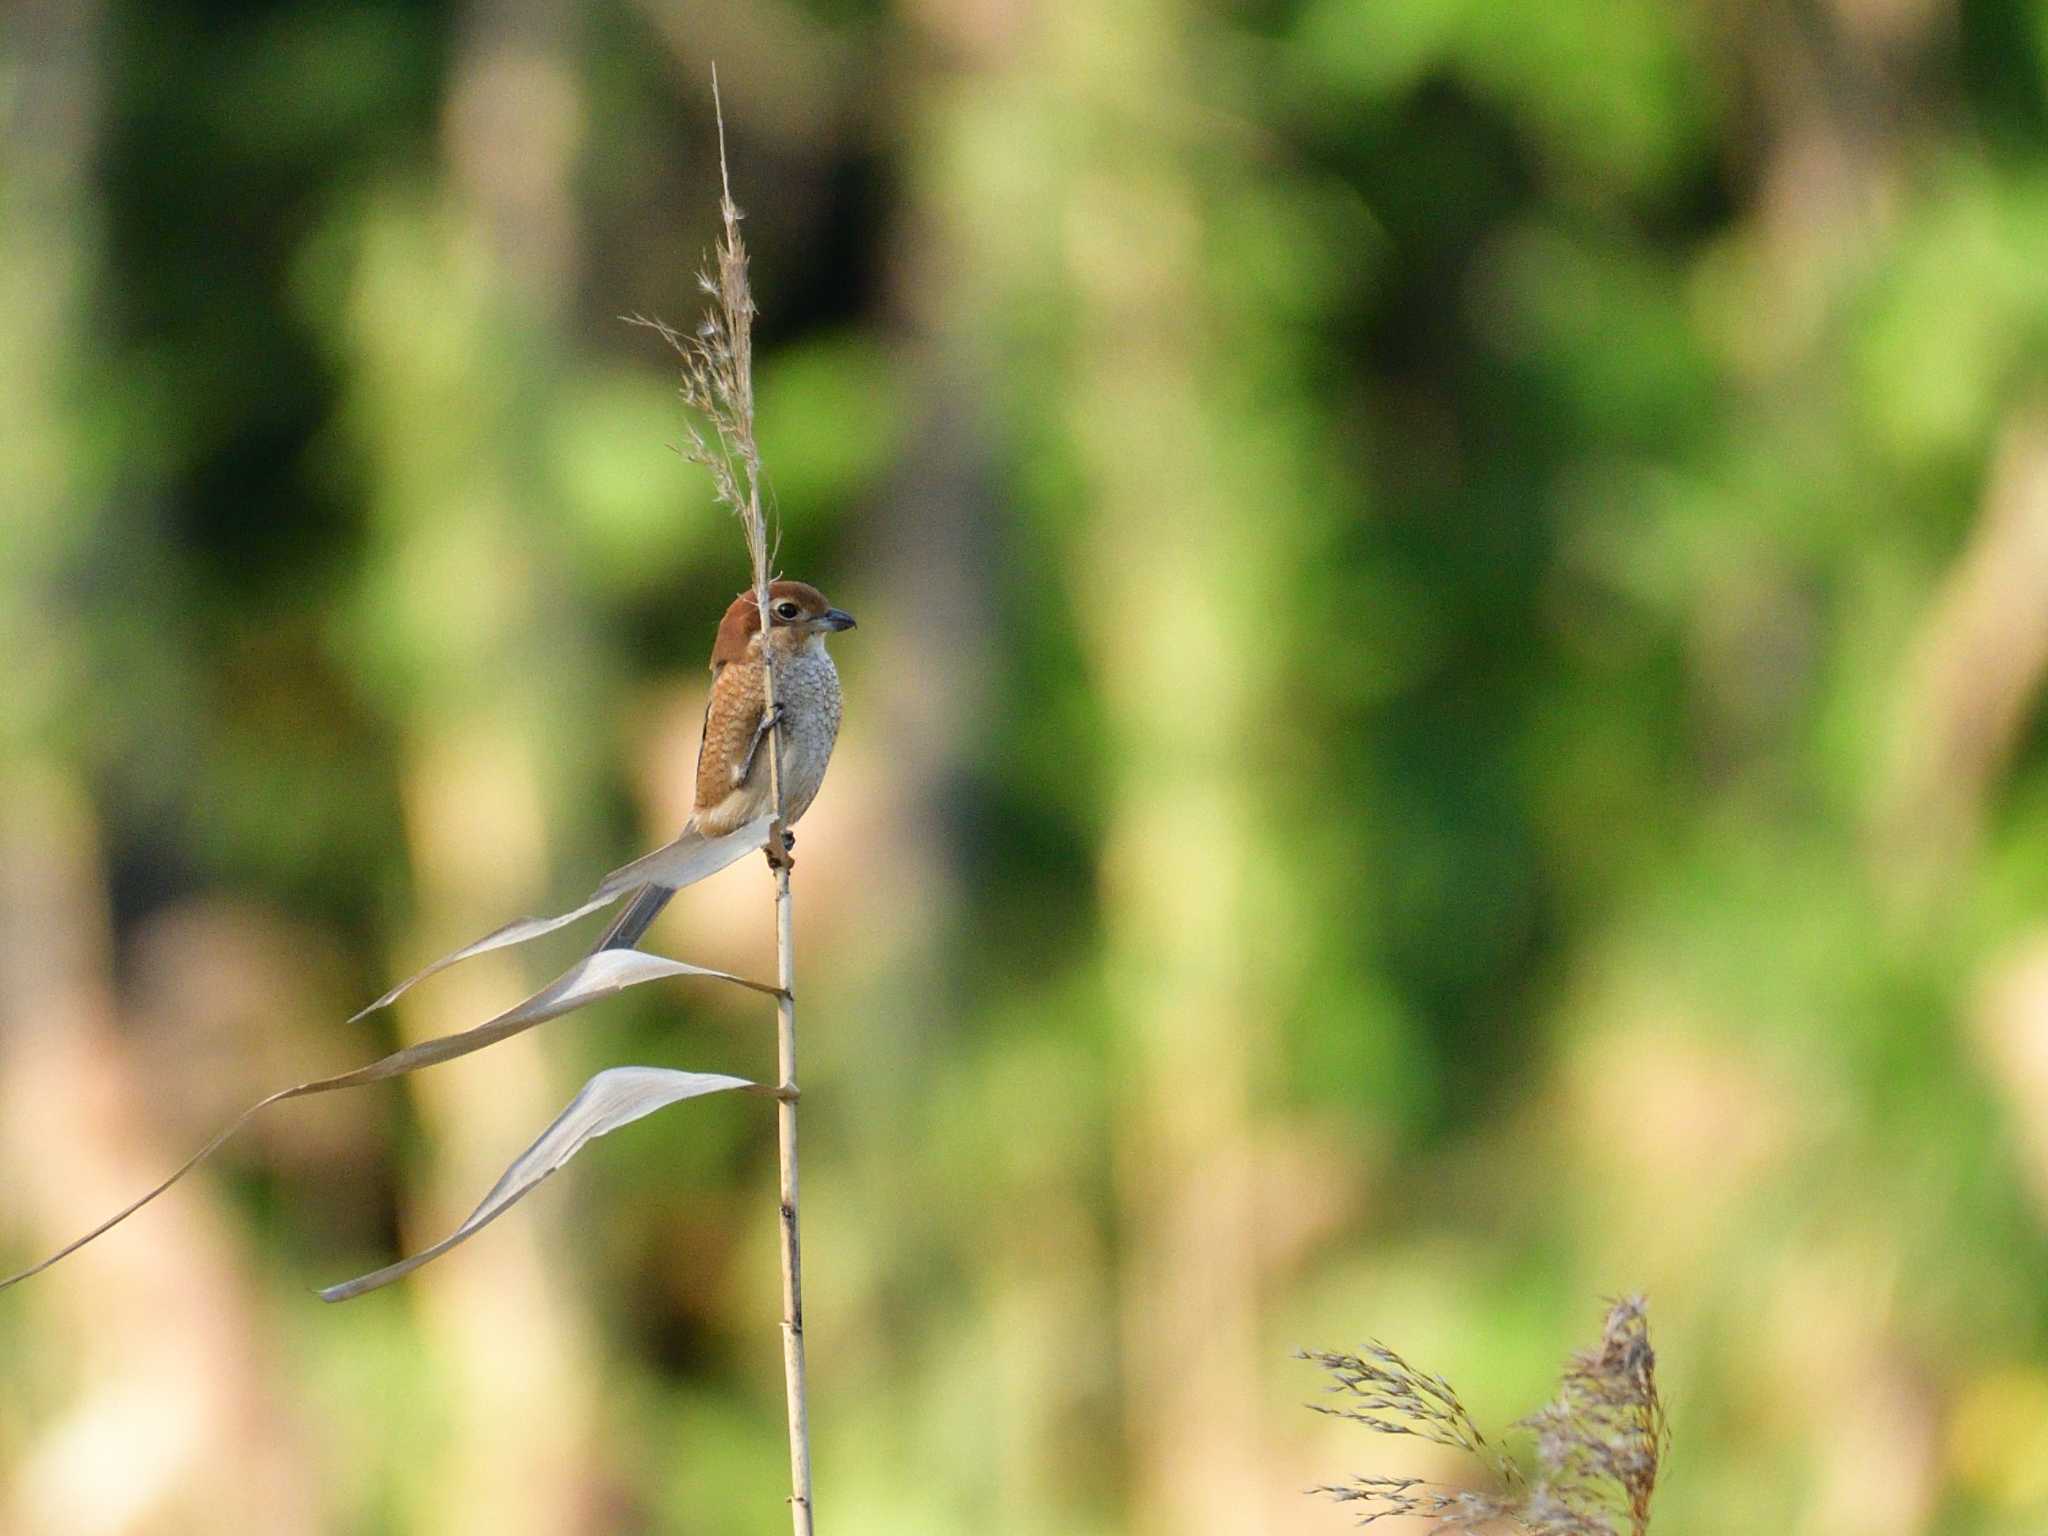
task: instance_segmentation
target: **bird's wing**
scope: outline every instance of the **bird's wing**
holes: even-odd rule
[[[748,759],[765,709],[761,670],[757,665],[725,664],[715,676],[706,713],[696,781],[696,811],[701,816],[722,804],[752,776]],[[743,770],[738,781],[733,777],[736,767]]]
[[[713,709],[717,698],[717,682],[728,664],[722,660],[714,660],[710,668],[712,679],[711,687],[707,691],[700,731],[700,746],[694,782],[701,786],[707,743],[709,736]]]

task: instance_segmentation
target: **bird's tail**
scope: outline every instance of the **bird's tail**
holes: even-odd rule
[[[676,893],[677,887],[658,883],[640,885],[590,953],[614,949],[634,949],[646,932]],[[691,841],[700,842],[704,839],[693,817],[683,828],[675,842],[667,846],[671,851]],[[631,872],[629,867],[620,874]]]
[[[594,948],[593,953],[606,950],[634,948],[661,912],[676,893],[674,888],[655,884],[640,887]]]

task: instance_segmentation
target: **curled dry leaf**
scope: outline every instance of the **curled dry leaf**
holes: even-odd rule
[[[657,886],[672,892],[712,875],[766,844],[773,815],[764,815],[721,837],[708,839],[689,827],[675,841],[609,873],[586,903],[569,912],[551,917],[529,917],[513,921],[474,942],[436,960],[396,986],[352,1017],[352,1022],[390,1005],[419,982],[464,960],[532,940],[562,928],[644,886]]]
[[[356,1070],[288,1087],[248,1107],[158,1185],[84,1235],[29,1268],[0,1280],[0,1291],[40,1272],[96,1239],[160,1196],[207,1158],[262,1109],[284,1100],[377,1082],[466,1055],[627,988],[660,979],[690,976],[728,981],[774,995],[778,989],[731,974],[634,950],[605,950],[587,956],[554,981],[509,1010],[469,1030],[420,1042]]]
[[[515,1161],[467,1219],[451,1235],[419,1253],[384,1268],[318,1292],[328,1303],[347,1300],[407,1275],[475,1234],[570,1160],[587,1142],[678,1101],[717,1092],[759,1086],[747,1080],[723,1075],[631,1066],[609,1069],[594,1076],[539,1138]],[[629,955],[630,951],[607,951],[612,955]]]

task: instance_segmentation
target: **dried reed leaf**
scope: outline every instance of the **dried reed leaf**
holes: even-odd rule
[[[759,1087],[748,1080],[723,1075],[631,1066],[609,1069],[594,1076],[541,1136],[515,1161],[469,1217],[450,1236],[419,1253],[384,1268],[318,1292],[329,1303],[347,1300],[407,1275],[475,1234],[569,1161],[587,1142],[678,1101],[721,1091]],[[609,951],[611,955],[627,956],[630,951]]]
[[[778,989],[737,976],[634,950],[606,950],[584,957],[555,981],[503,1013],[467,1031],[422,1041],[355,1070],[285,1088],[251,1105],[154,1188],[82,1236],[26,1270],[0,1280],[0,1291],[43,1271],[115,1227],[169,1189],[214,1152],[262,1109],[285,1100],[370,1084],[466,1055],[632,986],[666,978],[692,976],[723,980],[775,995]]]
[[[444,955],[403,981],[352,1017],[351,1023],[390,1005],[419,982],[460,962],[488,952],[529,941],[559,929],[641,887],[654,884],[673,891],[708,877],[765,845],[773,816],[762,816],[723,837],[707,839],[689,829],[671,843],[609,873],[586,903],[560,916],[521,918],[454,952]]]

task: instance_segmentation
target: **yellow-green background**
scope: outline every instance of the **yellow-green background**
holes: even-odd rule
[[[1374,1469],[1458,1470],[1301,1409],[1319,1384],[1289,1351],[1383,1337],[1455,1380],[1489,1424],[1533,1407],[1613,1292],[1647,1291],[1675,1430],[1657,1532],[2029,1536],[2048,1531],[2048,505],[2048,6],[2026,0],[955,0],[398,4],[20,0],[0,28],[0,1261],[26,1262],[138,1192],[259,1092],[481,1019],[566,964],[574,938],[451,971],[386,1018],[343,1022],[398,973],[512,916],[567,901],[682,820],[711,630],[745,575],[739,532],[682,460],[671,360],[622,313],[690,322],[716,203],[709,72],[717,61],[760,304],[760,428],[783,524],[782,564],[852,610],[843,745],[798,847],[806,1259],[821,1531],[1231,1536],[1347,1528],[1302,1486]],[[618,1134],[473,1243],[403,1286],[333,1309],[309,1292],[441,1236],[590,1072],[626,1061],[769,1075],[773,1022],[757,998],[678,982],[388,1088],[280,1107],[130,1227],[0,1301],[0,1532],[767,1533],[785,1528],[771,1123],[759,1100],[691,1103]],[[679,900],[653,947],[766,974],[770,886],[753,861]]]

